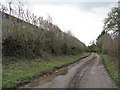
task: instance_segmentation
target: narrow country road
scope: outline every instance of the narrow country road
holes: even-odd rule
[[[78,62],[75,63],[65,68],[59,70],[55,72],[50,75],[36,80],[22,87],[23,88],[116,88],[116,86],[114,82],[109,75],[106,70],[102,62],[102,60],[100,56],[95,53],[92,53],[91,55],[86,58],[83,59]]]

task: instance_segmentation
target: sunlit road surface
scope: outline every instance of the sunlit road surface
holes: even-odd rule
[[[23,88],[117,88],[115,83],[111,78],[107,72],[103,64],[101,57],[95,53],[92,53],[91,55],[85,58],[80,60],[80,61],[73,64],[65,68],[64,68],[52,73],[51,75],[44,77],[43,77],[32,82],[22,87]]]

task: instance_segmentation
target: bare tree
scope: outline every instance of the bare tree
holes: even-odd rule
[[[12,6],[11,8],[12,1],[10,1],[9,3],[8,1],[9,7],[9,13],[11,16],[12,12]]]
[[[8,9],[5,5],[0,4],[0,11],[4,12],[5,14],[8,10]]]

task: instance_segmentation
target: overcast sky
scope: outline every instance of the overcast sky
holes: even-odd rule
[[[58,25],[61,29],[63,31],[65,31],[70,30],[73,34],[76,37],[81,41],[87,45],[88,45],[91,40],[96,40],[97,36],[100,34],[103,29],[103,26],[105,17],[107,17],[107,13],[111,10],[112,7],[117,6],[117,0],[28,0],[24,0],[25,2],[29,2],[30,6],[30,10],[38,16],[42,16],[45,20],[48,16],[48,14],[52,17],[53,21],[54,24]]]

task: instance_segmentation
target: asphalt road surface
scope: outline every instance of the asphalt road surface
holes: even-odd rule
[[[71,65],[70,65],[67,67],[60,69],[59,70],[52,73],[51,75],[43,77],[32,82],[22,87],[23,88],[117,88],[115,83],[111,78],[107,72],[103,64],[102,59],[100,56],[95,53],[92,53],[91,55],[83,59],[82,59],[75,63]]]

